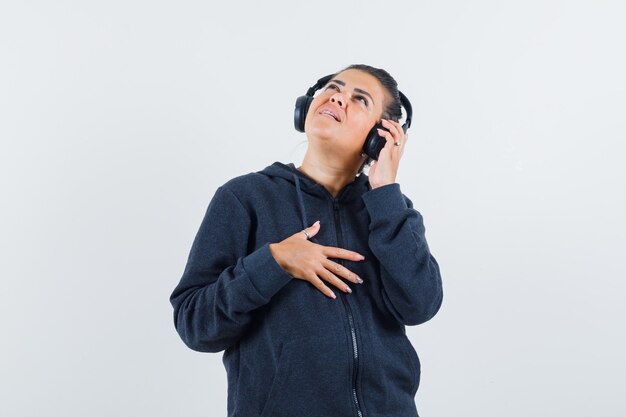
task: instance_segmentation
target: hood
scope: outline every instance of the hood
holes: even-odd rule
[[[303,195],[304,192],[312,195],[325,196],[329,199],[341,202],[349,201],[359,197],[365,192],[371,190],[367,175],[363,173],[355,177],[354,181],[346,185],[338,194],[335,199],[324,186],[297,169],[293,163],[284,164],[278,161],[258,172],[269,177],[279,177],[284,179],[295,186],[296,190],[303,228],[306,228],[310,226],[306,217],[306,213]]]

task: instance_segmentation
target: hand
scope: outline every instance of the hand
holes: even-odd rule
[[[395,182],[400,160],[401,159],[408,136],[404,132],[400,124],[397,122],[385,119],[381,120],[383,126],[390,131],[388,132],[384,130],[378,129],[378,133],[382,136],[386,138],[386,143],[380,152],[378,160],[373,163],[369,170],[369,182],[372,189]],[[399,146],[394,145],[395,142],[400,142]]]
[[[278,243],[269,244],[270,251],[277,262],[283,269],[295,278],[301,279],[309,282],[317,288],[324,294],[332,298],[336,298],[334,292],[323,283],[320,277],[345,292],[352,292],[348,286],[336,276],[333,272],[354,283],[359,283],[363,282],[357,275],[338,263],[328,260],[327,257],[346,259],[354,261],[364,260],[363,256],[355,252],[340,248],[325,246],[310,242],[304,232],[300,231]],[[320,229],[319,221],[305,229],[311,237],[315,236]]]

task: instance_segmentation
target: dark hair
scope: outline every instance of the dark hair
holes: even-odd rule
[[[343,69],[335,74],[336,75],[344,71],[352,69],[363,71],[375,77],[381,84],[388,94],[391,100],[387,102],[383,109],[382,118],[394,120],[394,121],[398,122],[402,116],[401,103],[396,80],[385,70],[362,64],[353,64]],[[359,167],[358,174],[362,173],[365,166],[369,166],[374,161],[372,158],[368,157],[366,161]]]

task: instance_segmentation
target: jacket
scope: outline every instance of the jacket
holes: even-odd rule
[[[200,352],[224,352],[222,360],[227,372],[227,417],[418,417],[414,399],[420,382],[420,360],[405,333],[405,327],[424,323],[437,313],[442,303],[442,283],[439,266],[428,247],[422,216],[395,183],[371,189],[366,173],[361,173],[334,198],[323,186],[295,168],[293,163],[276,162],[262,170],[233,178],[217,189],[209,204],[192,246],[182,277],[170,297],[176,330],[187,347]],[[278,242],[309,226],[320,219],[320,230],[310,241],[323,245],[345,248],[363,254],[366,260],[356,261],[330,258],[360,276],[364,282],[357,284],[344,280],[353,291],[350,295],[323,281],[338,297],[330,299],[307,281],[296,279],[280,267],[269,250],[269,244]]]

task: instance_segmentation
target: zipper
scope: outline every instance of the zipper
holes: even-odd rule
[[[339,295],[345,308],[348,319],[352,343],[353,359],[352,391],[352,395],[357,412],[357,417],[364,417],[360,407],[356,386],[358,371],[358,349],[356,337],[356,328],[352,312],[347,299],[347,295],[343,291],[339,291]],[[339,214],[339,206],[338,202],[342,196],[355,183],[350,183],[345,186],[338,194],[336,198],[323,186],[319,184],[321,188],[330,198],[332,202],[334,215],[335,227],[337,238],[338,246],[343,248],[343,238],[341,232],[341,226]],[[345,267],[343,260],[338,258],[337,262]]]
[[[343,292],[339,292],[343,304],[346,310],[349,324],[352,342],[353,358],[352,392],[353,399],[356,407],[358,417],[364,417],[360,408],[356,387],[358,368],[358,349],[356,335],[356,329],[352,312],[347,299],[347,295]],[[335,228],[337,236],[338,246],[343,248],[343,240],[341,232],[341,227],[339,213],[338,199],[333,198],[333,207],[335,224]],[[343,261],[341,259],[337,259],[338,263],[343,265]]]

